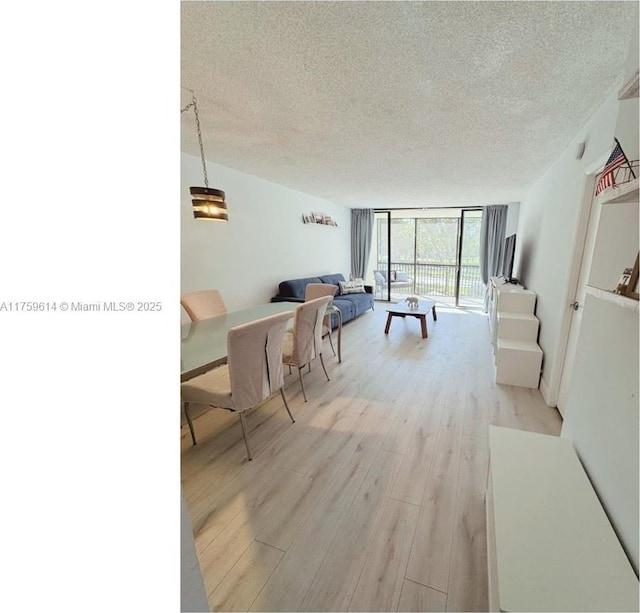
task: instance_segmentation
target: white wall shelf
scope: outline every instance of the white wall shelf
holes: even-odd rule
[[[640,178],[637,178],[630,181],[618,185],[614,185],[603,190],[598,196],[598,199],[601,205],[620,203],[638,203],[639,197],[639,192]]]
[[[628,309],[636,313],[640,313],[640,305],[639,301],[613,292],[604,290],[590,286],[586,286],[586,292],[591,295],[599,299],[616,305],[622,308]]]

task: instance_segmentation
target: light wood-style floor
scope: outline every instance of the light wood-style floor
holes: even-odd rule
[[[196,547],[211,610],[218,611],[484,611],[488,610],[484,495],[488,466],[488,424],[559,435],[562,420],[556,410],[546,406],[538,390],[495,385],[487,317],[479,312],[438,307],[438,322],[427,317],[429,338],[421,339],[419,320],[394,318],[389,335],[383,333],[386,317],[385,304],[377,301],[375,309],[346,324],[343,330],[343,362],[339,365],[326,340],[324,355],[331,381],[327,383],[318,359],[305,379],[309,402],[304,404],[296,373],[286,376],[286,394],[297,423],[291,424],[279,395],[247,415],[254,460],[247,463],[238,417],[216,408],[203,413],[194,421],[199,443],[192,448],[187,427],[182,428],[182,483],[194,530]]]

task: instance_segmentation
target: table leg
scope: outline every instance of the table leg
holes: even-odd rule
[[[385,328],[385,334],[388,334],[390,327],[392,316],[391,312],[390,314],[389,312]]]
[[[340,364],[341,362],[341,347],[342,325],[342,314],[340,310],[341,309],[335,309],[337,310],[338,324],[338,358]]]
[[[422,337],[423,338],[427,338],[428,335],[427,332],[426,315],[420,315],[419,318],[421,323]]]
[[[432,312],[434,321],[437,321],[436,307],[434,303],[434,306],[432,308]]]

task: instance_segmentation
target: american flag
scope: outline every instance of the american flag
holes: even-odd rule
[[[600,179],[597,184],[595,194],[597,195],[606,188],[614,184],[614,171],[628,160],[627,159],[619,143],[616,138],[616,146],[610,156],[604,168]]]

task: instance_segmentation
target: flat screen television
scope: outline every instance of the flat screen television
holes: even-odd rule
[[[513,234],[505,238],[502,267],[501,275],[504,277],[506,282],[515,283],[518,281],[513,277],[513,269],[515,250],[516,235]]]

